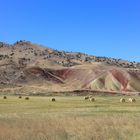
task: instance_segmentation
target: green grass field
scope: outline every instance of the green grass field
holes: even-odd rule
[[[125,96],[126,102],[122,103],[119,102],[120,96],[113,96],[115,97],[107,96],[95,96],[96,102],[85,101],[83,96],[55,97],[57,102],[50,102],[51,97],[32,97],[31,95],[29,100],[25,100],[24,97],[20,99],[16,96],[7,96],[7,100],[0,96],[0,140],[140,140],[140,97],[135,97],[136,101],[135,103],[128,102],[129,97]]]

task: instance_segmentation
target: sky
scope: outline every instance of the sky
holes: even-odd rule
[[[87,54],[99,56],[104,56],[124,59],[132,61],[140,61],[140,0],[0,0],[0,41],[9,43],[13,43],[19,40],[25,40],[59,50],[88,53]]]

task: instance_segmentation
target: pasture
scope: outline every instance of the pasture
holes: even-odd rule
[[[137,101],[133,103],[129,102],[129,96],[122,97],[120,96],[94,96],[96,102],[91,102],[88,100],[84,100],[84,96],[67,96],[63,97],[57,96],[54,102],[51,101],[52,97],[29,96],[29,100],[25,100],[25,97],[20,98],[17,96],[7,96],[7,99],[3,99],[3,96],[0,96],[0,140],[140,140],[140,97],[134,97]],[[126,102],[120,103],[120,98],[125,98]]]

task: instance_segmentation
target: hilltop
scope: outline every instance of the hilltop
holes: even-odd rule
[[[79,91],[83,90],[116,93],[132,93],[132,94],[140,92],[140,63],[126,61],[126,60],[102,57],[93,56],[78,52],[68,52],[55,50],[51,48],[45,47],[41,45],[34,44],[28,41],[18,41],[11,45],[6,43],[0,42],[0,90],[3,92],[20,92],[24,93],[28,92],[35,93],[55,92],[74,91]]]

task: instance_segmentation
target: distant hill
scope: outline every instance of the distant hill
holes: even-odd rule
[[[35,44],[28,41],[18,41],[11,45],[1,42],[0,43],[0,92],[11,92],[15,93],[20,92],[25,93],[29,92],[34,93],[54,92],[53,91],[57,92],[72,91],[82,91],[86,90],[91,91],[95,91],[117,93],[132,93],[132,94],[140,92],[140,63],[130,62],[125,60],[103,57],[92,56],[78,52],[67,52],[55,50],[50,48]]]

